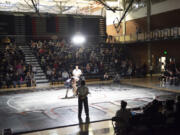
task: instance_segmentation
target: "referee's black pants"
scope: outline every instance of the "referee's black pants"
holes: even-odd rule
[[[89,117],[89,112],[88,101],[88,97],[87,97],[83,99],[82,99],[78,97],[78,118],[82,118],[81,117],[83,106],[84,103],[84,106],[86,117]]]

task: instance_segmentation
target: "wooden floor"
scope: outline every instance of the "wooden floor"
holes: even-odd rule
[[[145,78],[137,78],[123,79],[122,78],[121,83],[124,84],[130,85],[143,87],[147,88],[151,88],[159,90],[172,92],[179,93],[180,93],[180,86],[178,87],[160,87],[159,77],[158,73],[156,76],[156,74],[151,77],[149,76]],[[23,87],[19,88],[6,88],[0,89],[0,93],[3,92],[22,91],[20,90],[33,90],[37,88],[38,87]],[[96,79],[94,80],[89,80],[88,79],[87,84],[100,83],[111,83],[112,81],[113,80],[105,81],[101,81]],[[61,83],[59,84],[53,85],[47,84],[39,85],[38,88],[40,88],[53,87],[51,88],[63,86],[63,84]]]
[[[110,121],[103,121],[101,122],[91,123],[87,124],[89,123],[80,124],[76,126],[67,127],[63,128],[48,130],[41,131],[39,132],[23,134],[21,135],[112,135],[114,134],[113,125],[112,127],[112,122]]]
[[[180,86],[175,86],[171,85],[173,86],[168,85],[168,84],[163,87],[160,86],[159,77],[160,76],[155,75],[151,77],[149,77],[149,76],[145,78],[137,78],[125,79],[121,80],[121,83],[124,84],[130,85],[143,87],[148,88],[150,88],[158,90],[171,92],[180,93]]]
[[[41,131],[32,133],[27,133],[22,135],[82,135],[113,135],[114,133],[114,131],[112,126],[112,122],[110,121],[101,121],[101,122],[81,124],[74,126],[67,127],[55,129]],[[164,91],[168,91],[178,93],[180,93],[180,87],[160,87],[158,77],[156,76],[151,77],[153,78],[149,77],[145,78],[141,78],[125,79],[121,80],[121,83],[124,84],[136,86],[145,87],[151,88]]]

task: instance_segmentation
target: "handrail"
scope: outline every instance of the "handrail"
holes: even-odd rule
[[[90,35],[88,35],[85,37],[89,40],[86,41],[90,43],[92,42],[103,43],[129,43],[142,42],[153,41],[173,39],[180,39],[180,27],[170,27],[172,28],[168,28],[157,30],[159,29],[149,32],[150,33],[145,32],[139,33],[135,33],[127,35],[113,36],[109,35],[105,42],[105,36]],[[12,38],[12,40],[13,40],[17,39],[18,40],[21,38],[26,38],[26,40],[40,40],[44,39],[49,40],[54,40],[54,36],[57,39],[65,38],[65,39],[69,37],[68,35],[61,36],[52,34],[48,34],[50,35],[0,35],[0,43],[2,39],[6,37]]]

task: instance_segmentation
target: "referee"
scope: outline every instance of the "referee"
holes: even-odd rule
[[[85,85],[85,81],[83,80],[81,81],[81,85],[82,86],[78,87],[77,91],[78,97],[78,118],[81,119],[82,109],[84,103],[84,107],[86,116],[86,120],[89,120],[89,110],[88,103],[88,99],[87,95],[89,94],[89,90]]]

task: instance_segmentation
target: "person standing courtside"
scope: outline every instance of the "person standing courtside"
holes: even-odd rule
[[[89,120],[89,110],[88,103],[88,99],[87,95],[89,94],[89,90],[85,85],[85,81],[83,81],[85,80],[81,81],[81,85],[82,86],[78,87],[77,91],[78,97],[78,118],[81,119],[81,116],[83,104],[84,104],[84,107],[86,116],[86,120]]]

